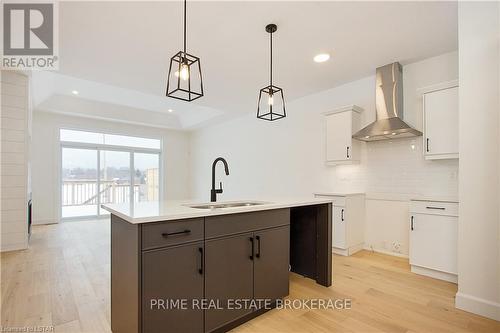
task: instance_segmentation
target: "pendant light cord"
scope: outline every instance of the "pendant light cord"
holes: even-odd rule
[[[184,0],[184,61],[187,62],[186,51],[186,26],[187,8],[187,0]]]
[[[272,37],[273,33],[271,31],[270,36],[270,86],[272,86],[272,80],[273,58],[273,48]]]

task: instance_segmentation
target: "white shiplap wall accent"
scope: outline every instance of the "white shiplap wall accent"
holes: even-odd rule
[[[6,251],[22,249],[26,248],[28,243],[27,226],[28,160],[28,124],[30,115],[29,96],[29,78],[22,74],[11,71],[1,71],[1,109],[0,126],[1,130],[0,191],[0,214],[1,218],[0,225],[0,251]]]

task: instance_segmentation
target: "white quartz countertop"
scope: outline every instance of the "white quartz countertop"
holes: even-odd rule
[[[416,196],[411,199],[411,201],[425,201],[442,202],[457,203],[459,202],[458,197],[444,196]]]
[[[356,192],[315,192],[314,195],[317,196],[340,196],[344,197],[353,196],[363,195],[366,193]]]
[[[217,204],[240,202],[255,202],[264,203],[259,205],[238,207],[207,209],[193,208],[189,205],[201,205],[210,204],[209,202],[193,201],[151,201],[134,203],[111,204],[105,204],[101,205],[102,208],[119,217],[133,224],[192,218],[259,211],[304,206],[332,203],[332,200],[327,198],[309,198],[294,198],[261,200],[244,200],[217,202]]]

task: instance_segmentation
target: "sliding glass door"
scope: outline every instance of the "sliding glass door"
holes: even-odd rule
[[[97,172],[98,158],[97,151],[92,149],[69,148],[63,147],[62,152],[62,218],[68,218],[98,215],[98,202],[97,197],[98,189]]]
[[[134,153],[134,167],[135,171],[134,178],[134,184],[138,187],[134,191],[134,197],[135,201],[154,201],[159,200],[159,182],[160,184],[159,175],[159,154],[141,153]]]
[[[160,182],[161,177],[159,140],[119,136],[118,140],[113,141],[117,136],[97,133],[68,130],[61,130],[61,218],[68,219],[89,218],[110,215],[99,206],[102,204],[130,204],[141,201],[153,201],[160,200]],[[133,146],[119,146],[120,143],[129,144]],[[146,145],[154,147],[149,149]]]
[[[100,190],[100,203],[123,203],[130,202],[131,194],[131,186],[132,182],[130,169],[131,165],[130,162],[131,153],[123,151],[111,151],[101,150],[99,161],[100,166],[99,170],[100,178],[99,186]],[[110,214],[106,210],[100,209],[100,215]]]

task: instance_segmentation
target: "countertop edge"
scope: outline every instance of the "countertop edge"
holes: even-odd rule
[[[132,217],[115,209],[111,206],[104,204],[101,205],[102,208],[108,211],[112,214],[132,224],[152,223],[155,222],[170,221],[195,218],[215,216],[246,213],[269,210],[307,206],[311,206],[316,205],[333,203],[331,199],[323,199],[313,198],[308,201],[288,202],[267,204],[255,206],[234,208],[226,208],[210,210],[204,210],[188,212],[168,214],[155,216],[136,217]]]

